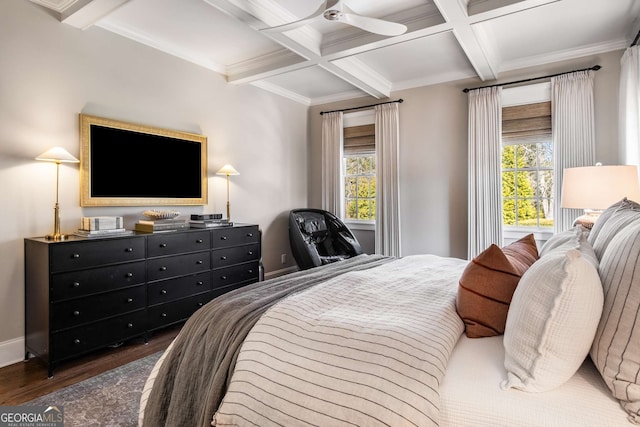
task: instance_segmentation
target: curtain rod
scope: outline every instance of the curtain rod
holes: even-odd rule
[[[635,46],[638,42],[638,41],[640,38],[640,30],[636,35],[633,41],[630,46],[631,47]]]
[[[600,65],[595,65],[595,66],[587,68],[554,74],[526,79],[515,81],[496,84],[474,88],[467,88],[463,89],[464,94],[469,92],[469,91],[481,89],[486,88],[502,86],[523,83],[543,79],[549,78],[571,73],[591,70],[596,71],[602,68]]]
[[[381,105],[395,103],[403,103],[404,101],[403,99],[399,99],[393,101],[383,102],[375,104],[367,105],[359,107],[355,107],[343,109],[328,111],[320,112],[320,115],[336,112],[342,112],[356,110],[369,108],[374,107],[378,105]]]

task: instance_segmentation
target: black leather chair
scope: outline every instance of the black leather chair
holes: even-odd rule
[[[329,212],[318,209],[297,209],[291,211],[289,217],[289,239],[293,255],[300,269],[304,270],[333,262],[343,260],[361,254],[362,250],[356,238],[346,225],[338,218]]]

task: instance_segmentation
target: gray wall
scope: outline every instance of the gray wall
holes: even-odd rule
[[[467,253],[467,95],[462,92],[462,88],[482,86],[490,83],[477,80],[468,80],[394,92],[391,99],[403,98],[405,102],[400,105],[400,186],[402,242],[402,255],[425,253],[465,258]],[[604,68],[595,73],[596,159],[604,164],[615,164],[619,161],[617,144],[619,61],[623,52],[616,51],[503,74],[499,83],[584,68],[599,64]],[[311,207],[321,207],[321,111],[371,104],[378,100],[362,98],[357,100],[315,106],[309,110],[310,141],[309,152],[309,203]],[[358,231],[358,237],[370,241],[372,232]]]
[[[228,162],[242,174],[231,178],[232,220],[259,224],[263,231],[263,259],[267,274],[294,266],[289,250],[287,220],[288,211],[307,203],[307,107],[253,87],[230,85],[218,74],[95,27],[82,31],[61,23],[42,8],[25,0],[3,1],[0,24],[0,182],[3,206],[0,215],[0,363],[23,357],[24,293],[23,238],[41,236],[53,231],[53,208],[55,200],[55,168],[52,163],[35,161],[34,157],[52,146],[62,146],[79,158],[78,113],[85,113],[143,124],[204,134],[208,137],[209,205],[204,207],[176,207],[185,215],[197,212],[225,212],[226,186],[224,177],[215,175],[215,171]],[[60,201],[63,233],[78,229],[81,216],[122,215],[130,229],[146,207],[80,208],[79,203],[79,166],[63,164],[60,169]],[[284,265],[279,261],[282,253],[288,254],[288,263]],[[134,153],[115,153],[126,157]]]

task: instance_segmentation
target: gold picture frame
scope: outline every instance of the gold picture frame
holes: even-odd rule
[[[202,135],[127,122],[84,114],[79,114],[80,130],[80,206],[86,207],[105,206],[153,206],[176,205],[206,205],[208,201],[207,146],[207,137]],[[199,194],[190,194],[186,196],[177,195],[149,196],[145,194],[112,194],[106,195],[96,194],[93,188],[93,181],[99,182],[93,174],[92,165],[97,160],[92,157],[92,145],[97,142],[92,142],[92,133],[115,132],[120,132],[126,138],[135,138],[140,137],[145,140],[167,142],[173,144],[184,144],[192,153],[196,153],[199,147],[199,185]],[[149,160],[154,156],[160,156],[164,154],[154,151],[149,152],[131,143],[129,149],[111,152],[108,161],[112,163],[114,180],[126,181],[127,175],[118,178],[118,174],[126,174],[126,168],[119,168],[119,159],[127,159],[129,165],[134,160],[139,168],[134,171],[138,174],[145,174],[145,168],[151,168],[155,162]],[[146,181],[151,187],[160,173],[171,174],[177,178],[181,178],[183,174],[175,173],[175,170],[164,170],[163,172],[153,171],[146,172],[145,179],[138,179],[133,182],[142,184]],[[191,184],[197,189],[195,165],[186,175],[193,176]],[[174,162],[175,168],[181,167],[180,162]],[[194,158],[191,162],[195,164],[198,160]],[[141,155],[140,159],[136,159],[135,155]],[[195,143],[200,145],[193,146],[189,143]]]

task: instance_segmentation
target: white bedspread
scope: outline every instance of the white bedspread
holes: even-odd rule
[[[438,424],[440,400],[438,390],[446,369],[448,359],[465,326],[454,310],[458,279],[467,262],[463,260],[426,255],[406,257],[370,270],[349,273],[284,299],[265,313],[251,331],[242,346],[228,390],[214,418],[213,425],[283,425],[287,426],[310,425],[357,425],[426,426]]]
[[[559,388],[543,393],[529,393],[513,389],[509,390],[502,390],[499,385],[506,377],[506,371],[504,367],[504,349],[501,336],[471,339],[463,335],[456,346],[450,359],[445,377],[441,385],[441,426],[464,427],[634,427],[627,419],[627,414],[613,397],[589,357],[574,376]]]

